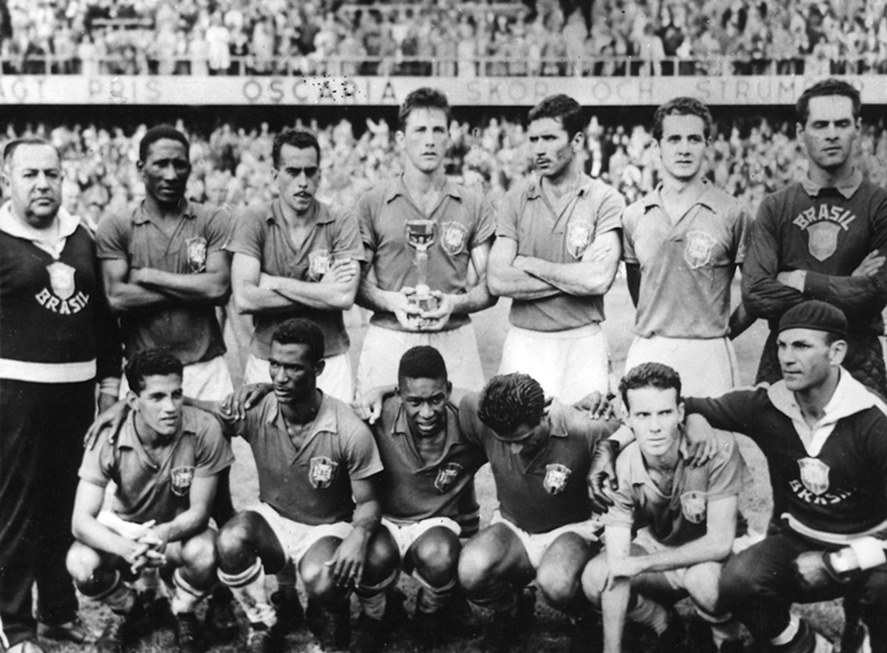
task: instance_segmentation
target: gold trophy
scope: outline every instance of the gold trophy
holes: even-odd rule
[[[409,303],[426,312],[436,310],[438,306],[438,298],[432,294],[427,282],[428,251],[436,240],[438,226],[435,221],[428,219],[407,220],[405,227],[406,238],[409,245],[415,249],[415,255],[417,271],[417,282],[414,294],[409,296]],[[419,324],[422,326],[422,319]]]

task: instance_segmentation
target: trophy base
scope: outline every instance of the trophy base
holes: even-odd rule
[[[415,307],[424,312],[429,312],[437,310],[439,306],[439,298],[433,295],[425,295],[421,296],[414,294],[409,297],[409,304],[413,307]],[[419,316],[413,316],[412,319],[418,329],[434,324],[434,320],[425,319]]]

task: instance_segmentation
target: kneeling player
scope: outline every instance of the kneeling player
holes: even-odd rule
[[[322,648],[348,648],[349,616],[348,594],[356,584],[377,585],[385,578],[376,578],[364,564],[369,542],[378,528],[380,513],[374,485],[382,466],[372,435],[348,405],[316,389],[316,378],[323,370],[324,342],[319,326],[306,319],[290,319],[279,326],[272,335],[269,364],[274,389],[239,421],[226,420],[219,406],[207,406],[223,419],[226,433],[240,435],[250,443],[257,467],[261,504],[238,514],[223,527],[218,539],[219,578],[231,588],[251,623],[246,649],[250,651],[271,651],[281,647],[284,623],[278,626],[279,616],[302,611],[293,587],[283,588],[279,609],[272,607],[265,586],[265,570],[276,573],[291,561],[304,583],[308,598],[308,625],[320,637]]]
[[[737,527],[738,497],[747,471],[732,435],[717,431],[717,454],[703,466],[693,467],[688,463],[680,376],[672,368],[658,363],[646,363],[629,370],[619,386],[627,413],[627,423],[637,439],[620,454],[615,465],[618,487],[612,495],[613,503],[605,517],[605,551],[589,562],[581,578],[586,597],[603,611],[604,653],[620,653],[625,615],[654,629],[659,637],[659,651],[678,651],[683,639],[683,626],[678,616],[650,597],[676,599],[688,593],[702,619],[710,622],[716,651],[742,651],[736,622],[717,611],[718,587],[722,561],[731,553]],[[645,527],[647,531],[632,545],[632,534]]]
[[[615,431],[617,423],[590,419],[587,413],[554,401],[547,410],[541,385],[525,374],[511,374],[494,377],[481,393],[467,394],[459,404],[462,435],[469,441],[482,446],[491,465],[500,504],[489,525],[464,546],[458,567],[458,579],[472,602],[494,610],[493,624],[487,638],[487,649],[509,651],[522,620],[529,617],[532,604],[517,593],[534,578],[545,597],[556,606],[579,616],[589,611],[580,589],[580,577],[584,566],[596,551],[600,520],[593,518],[586,481],[595,444]]]
[[[199,410],[183,407],[182,365],[175,357],[151,349],[132,356],[125,370],[130,389],[128,400],[132,412],[116,437],[102,438],[100,445],[86,451],[79,473],[80,478],[72,520],[73,532],[77,540],[68,552],[67,567],[81,593],[106,603],[117,616],[99,639],[98,650],[116,653],[132,643],[144,612],[134,590],[125,582],[135,579],[144,567],[159,567],[161,576],[174,585],[170,605],[176,620],[176,638],[179,651],[200,651],[201,640],[195,614],[197,603],[216,584],[215,533],[206,527],[220,472],[230,467],[234,457],[215,420]],[[105,488],[112,479],[117,486],[111,510],[102,511]]]

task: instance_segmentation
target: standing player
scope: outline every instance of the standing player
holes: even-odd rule
[[[99,446],[85,451],[71,526],[77,540],[68,552],[67,565],[81,593],[104,602],[117,615],[98,641],[98,650],[115,653],[135,643],[138,622],[146,617],[135,591],[126,583],[147,567],[160,567],[160,573],[172,581],[174,588],[171,601],[178,651],[200,651],[202,640],[194,611],[199,601],[216,584],[215,533],[208,528],[209,514],[220,471],[229,467],[235,458],[215,419],[195,408],[183,408],[182,365],[174,356],[148,349],[132,356],[127,365],[130,418],[115,438],[104,438]],[[102,510],[106,487],[112,480],[116,486],[112,509]]]
[[[570,403],[594,391],[606,395],[609,384],[609,354],[601,323],[604,318],[603,297],[614,280],[620,256],[620,221],[625,205],[618,191],[582,173],[578,156],[584,141],[584,124],[580,104],[566,95],[548,96],[529,112],[528,137],[539,176],[520,185],[507,195],[498,216],[496,239],[490,257],[489,284],[492,294],[511,297],[510,327],[503,346],[500,373],[519,371],[538,379],[546,393]]]
[[[375,578],[364,566],[367,548],[379,524],[380,511],[374,484],[382,467],[372,435],[347,404],[316,389],[316,379],[323,369],[324,344],[321,329],[308,320],[297,318],[282,323],[272,335],[269,361],[273,390],[239,422],[226,421],[225,432],[246,438],[255,458],[260,490],[260,505],[236,514],[223,528],[218,538],[219,578],[232,589],[250,621],[247,650],[259,652],[279,650],[286,624],[279,615],[302,612],[293,587],[286,588],[276,611],[266,594],[264,569],[276,573],[291,561],[304,583],[309,600],[308,621],[326,649],[348,647],[348,592],[356,585],[374,586],[386,579]],[[213,411],[225,420],[217,405]]]
[[[16,653],[38,651],[30,590],[36,579],[38,591],[38,614],[44,636],[84,643],[92,637],[77,617],[77,599],[65,565],[65,553],[73,541],[69,525],[76,490],[81,438],[95,412],[96,378],[100,379],[100,407],[104,409],[118,392],[120,367],[119,337],[105,302],[93,238],[77,217],[61,208],[62,167],[58,150],[42,139],[25,139],[8,142],[3,153],[3,185],[10,198],[0,209],[0,442],[0,646]]]
[[[680,376],[672,368],[656,363],[645,363],[630,370],[620,382],[620,391],[627,414],[627,423],[637,439],[622,452],[616,462],[617,490],[613,493],[614,504],[604,517],[606,550],[587,565],[582,580],[585,594],[603,613],[604,653],[621,653],[623,627],[627,616],[652,627],[658,634],[660,651],[676,651],[683,638],[683,626],[674,611],[667,611],[659,601],[689,594],[700,616],[711,624],[715,651],[742,651],[737,624],[718,611],[718,583],[723,559],[730,554],[737,528],[738,498],[747,471],[732,434],[717,433],[717,454],[705,466],[693,467],[688,464]],[[645,536],[632,541],[635,534],[646,526]]]
[[[616,428],[616,423],[590,419],[588,414],[554,400],[546,411],[543,388],[528,375],[512,374],[493,377],[481,393],[466,394],[458,407],[463,438],[482,447],[491,465],[500,504],[489,525],[465,545],[458,563],[458,580],[472,602],[495,611],[487,639],[488,649],[507,652],[514,643],[522,623],[532,615],[532,606],[519,591],[534,578],[544,595],[552,604],[577,616],[589,612],[579,584],[582,571],[597,549],[597,535],[602,523],[592,515],[586,479],[597,440],[608,437]],[[574,641],[585,634],[578,621]]]
[[[808,166],[806,178],[764,198],[753,226],[750,248],[744,264],[742,283],[743,303],[751,315],[768,319],[772,330],[765,344],[756,380],[774,382],[780,378],[776,344],[778,320],[786,310],[808,299],[824,300],[843,310],[850,326],[844,367],[864,384],[887,397],[884,355],[879,337],[885,329],[881,314],[887,303],[887,270],[884,253],[887,242],[887,191],[863,179],[862,172],[855,165],[854,147],[860,130],[860,92],[843,80],[827,79],[805,90],[796,103],[797,132],[806,147]]]
[[[745,252],[748,216],[735,199],[710,184],[704,176],[703,165],[712,125],[712,117],[707,107],[696,99],[680,96],[659,107],[654,114],[653,138],[659,145],[662,168],[662,181],[658,188],[627,208],[624,214],[622,244],[630,294],[637,310],[635,320],[635,338],[627,354],[625,370],[647,361],[655,361],[669,365],[678,371],[689,395],[720,395],[738,385],[739,373],[735,352],[728,336],[735,337],[742,328],[730,319],[730,289],[736,266],[741,263]]]
[[[326,356],[323,373],[317,383],[325,393],[349,403],[353,398],[352,371],[348,353],[349,339],[344,327],[343,311],[352,307],[360,279],[359,261],[364,259],[358,224],[350,213],[333,209],[315,199],[320,179],[320,147],[316,138],[308,132],[288,129],[275,136],[272,154],[279,197],[272,202],[246,209],[236,220],[228,250],[233,252],[232,283],[234,298],[239,311],[253,315],[255,328],[244,377],[244,383],[266,382],[269,377],[268,364],[271,336],[278,325],[291,317],[304,317],[313,321],[323,330]]]
[[[130,215],[110,215],[100,223],[96,239],[108,300],[113,310],[119,314],[126,358],[146,349],[161,348],[177,357],[184,365],[183,388],[187,396],[210,401],[222,401],[233,389],[224,357],[225,348],[215,306],[225,304],[229,291],[229,260],[222,248],[228,236],[228,218],[223,208],[211,209],[186,200],[185,191],[191,170],[188,141],[181,132],[169,126],[161,125],[148,130],[140,141],[138,169],[145,186],[145,199]],[[219,525],[233,515],[227,469],[220,476],[213,516]],[[223,595],[210,604],[212,617],[219,632],[230,634],[235,623]]]
[[[397,362],[404,351],[415,345],[431,345],[438,349],[449,364],[450,379],[457,387],[480,388],[484,382],[477,344],[468,314],[490,307],[496,301],[487,290],[486,267],[494,226],[489,206],[478,192],[447,181],[444,166],[449,139],[449,107],[446,97],[435,89],[421,88],[409,93],[400,109],[397,140],[404,152],[402,176],[366,193],[358,202],[357,213],[368,263],[358,293],[358,304],[374,311],[358,364],[358,393],[391,382],[397,372]],[[422,221],[435,238],[427,252],[427,283],[439,306],[424,311],[415,303],[418,278],[416,252],[409,246],[406,234],[407,222]]]

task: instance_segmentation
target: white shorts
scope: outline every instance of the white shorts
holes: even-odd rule
[[[449,380],[455,387],[470,390],[480,390],[485,382],[474,331],[471,323],[450,331],[434,332],[406,332],[370,325],[367,330],[358,364],[357,389],[359,394],[381,385],[390,385],[396,383],[400,358],[407,350],[415,346],[425,345],[435,347],[440,353],[445,361]]]
[[[265,503],[260,503],[247,509],[257,513],[263,517],[276,535],[281,548],[297,568],[301,559],[313,544],[326,537],[344,539],[354,530],[350,522],[338,522],[330,524],[314,525],[303,524],[283,517],[272,507]]]
[[[547,395],[554,396],[564,403],[570,404],[595,391],[606,396],[609,386],[609,355],[606,337],[599,324],[592,324],[578,328],[555,332],[533,331],[511,326],[504,341],[499,374],[517,372],[526,373],[538,381]]]
[[[183,367],[183,389],[185,397],[206,401],[224,401],[233,391],[233,386],[231,378],[224,356],[219,356],[208,361],[189,364]],[[124,399],[129,389],[125,374],[121,380],[121,384],[119,397]]]
[[[417,539],[430,529],[437,527],[443,527],[449,529],[458,537],[461,531],[459,524],[453,519],[445,517],[428,518],[415,522],[404,524],[399,524],[382,516],[381,522],[388,530],[397,544],[402,561],[406,556],[408,550]]]
[[[317,378],[317,387],[327,394],[350,404],[353,400],[352,368],[348,352],[324,359],[325,363],[323,371]],[[250,354],[246,362],[244,373],[244,384],[270,383],[270,370],[269,361],[258,358],[255,354]]]
[[[625,371],[645,362],[658,362],[672,367],[679,373],[682,383],[682,395],[689,396],[713,397],[722,395],[740,385],[738,360],[732,343],[728,338],[700,339],[669,338],[657,336],[646,338],[636,337],[632,343],[626,356]]]
[[[501,523],[511,529],[522,543],[533,568],[537,569],[546,551],[557,538],[566,533],[575,533],[589,542],[598,542],[600,533],[603,529],[603,524],[598,516],[584,521],[565,525],[544,533],[530,533],[521,529],[500,514],[498,509],[493,512],[489,525]]]

